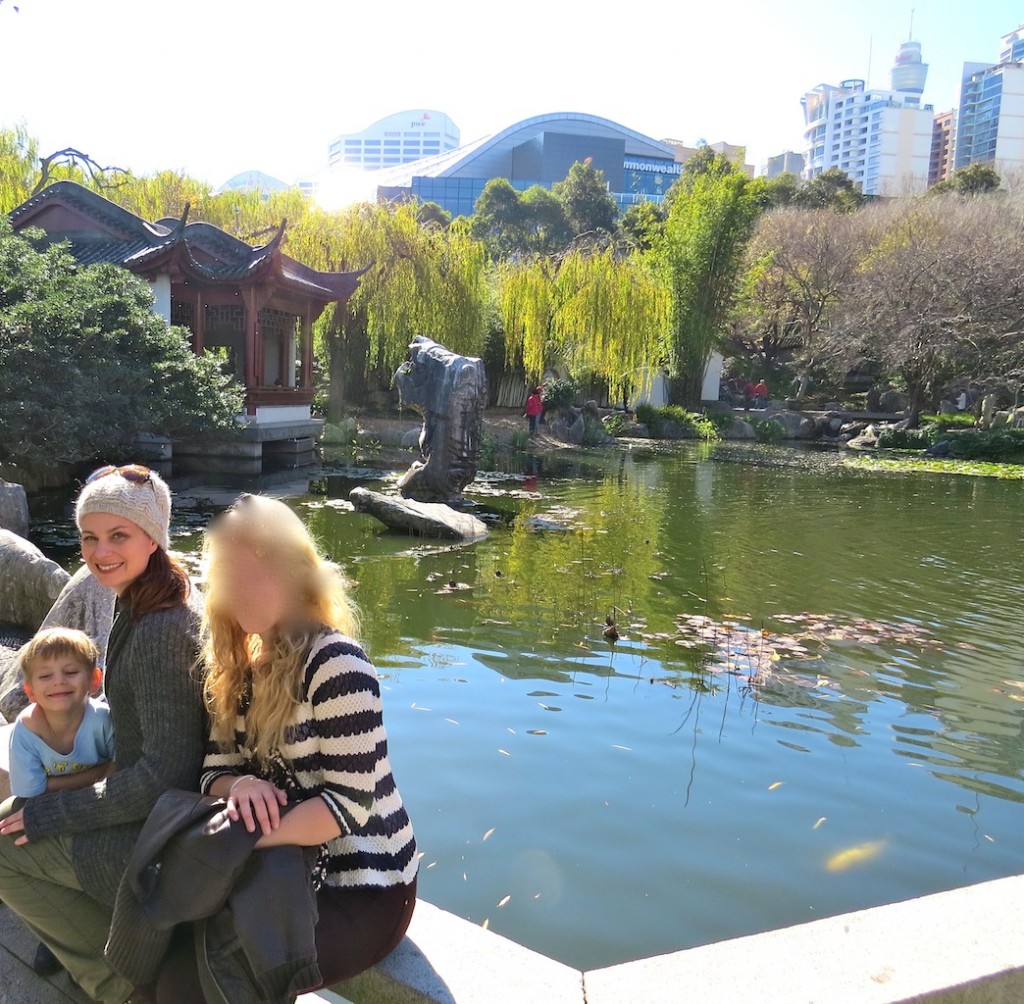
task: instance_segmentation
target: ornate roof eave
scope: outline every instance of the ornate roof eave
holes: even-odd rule
[[[52,184],[11,211],[8,217],[15,230],[31,224],[31,218],[51,202],[62,203],[74,208],[105,226],[129,236],[142,236],[148,239],[162,240],[169,232],[168,228],[160,224],[152,224],[117,205],[104,197],[73,181],[60,181]]]

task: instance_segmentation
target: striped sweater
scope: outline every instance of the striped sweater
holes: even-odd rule
[[[314,642],[304,667],[303,702],[297,706],[282,747],[267,766],[259,764],[248,742],[242,708],[236,723],[235,749],[226,749],[211,742],[207,748],[200,789],[207,793],[216,778],[225,774],[253,774],[269,779],[299,799],[318,796],[326,802],[342,832],[323,847],[316,882],[325,887],[383,887],[410,883],[416,875],[418,861],[413,831],[390,768],[378,680],[372,663],[356,643],[336,631],[327,631]]]

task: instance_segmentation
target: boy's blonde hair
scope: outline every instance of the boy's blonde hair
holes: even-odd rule
[[[302,698],[303,668],[312,645],[326,627],[356,637],[358,618],[339,568],[321,556],[301,519],[285,503],[263,496],[245,495],[207,530],[204,546],[207,561],[201,661],[205,670],[205,698],[213,740],[228,745],[235,739],[236,720],[247,686],[251,681],[251,696],[244,714],[248,739],[263,760],[284,743],[286,731]],[[237,547],[249,548],[284,583],[295,601],[295,612],[289,623],[277,625],[266,645],[259,636],[246,634],[231,615],[225,595],[225,578]]]
[[[99,657],[98,648],[90,637],[82,631],[61,627],[54,627],[39,631],[33,638],[20,649],[17,655],[17,663],[25,679],[30,682],[33,665],[40,660],[68,656],[78,661],[90,672],[96,671]]]

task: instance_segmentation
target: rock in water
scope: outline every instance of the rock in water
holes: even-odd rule
[[[479,358],[459,356],[431,339],[421,335],[415,337],[410,346],[410,359],[396,371],[394,381],[403,404],[423,416],[423,428],[418,440],[423,460],[414,462],[400,480],[399,486],[404,496],[426,502],[441,502],[458,497],[476,475],[482,415],[487,399],[487,381],[483,363]]]
[[[486,524],[470,514],[459,512],[442,503],[431,503],[381,494],[358,486],[348,494],[355,510],[372,515],[389,527],[429,537],[468,540],[483,536],[487,533]]]

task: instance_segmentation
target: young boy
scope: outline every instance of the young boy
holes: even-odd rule
[[[50,792],[85,787],[105,777],[111,768],[114,757],[114,737],[109,707],[91,695],[100,692],[101,674],[97,666],[98,651],[91,639],[81,631],[62,628],[52,628],[40,632],[22,648],[18,658],[25,679],[24,687],[31,703],[19,716],[11,732],[9,769],[12,796],[26,798]]]

